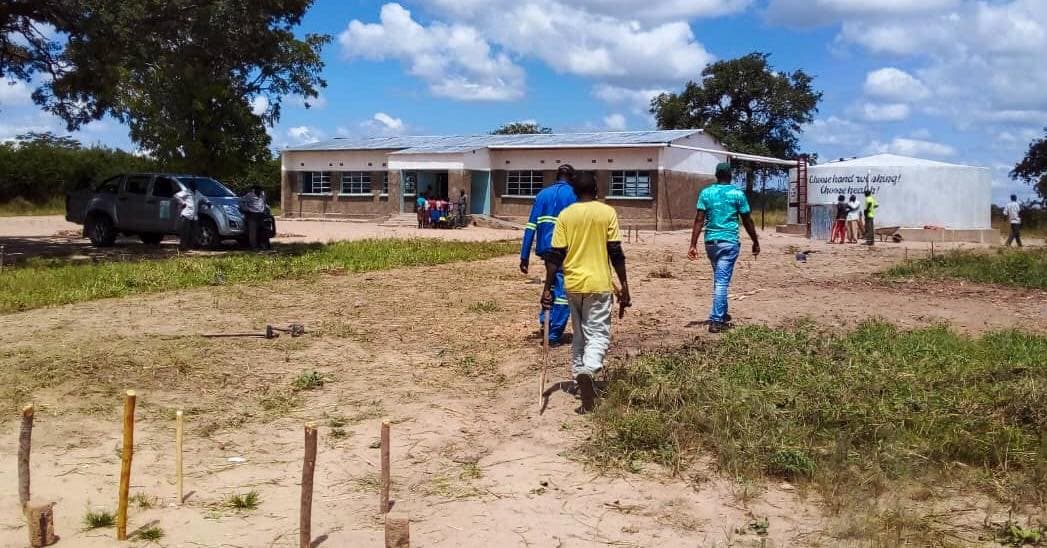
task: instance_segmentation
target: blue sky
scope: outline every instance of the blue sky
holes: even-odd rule
[[[275,148],[338,135],[472,133],[489,131],[507,121],[535,120],[558,131],[645,129],[654,125],[644,106],[658,91],[678,89],[710,62],[755,51],[769,52],[777,70],[805,69],[825,96],[815,123],[805,129],[803,147],[825,159],[887,152],[990,167],[993,171],[995,202],[1012,192],[1030,196],[1030,188],[1007,180],[1006,173],[1023,155],[1031,139],[1044,136],[1047,113],[1047,66],[1040,57],[1047,48],[1047,3],[1042,0],[526,0],[402,0],[398,3],[357,0],[317,0],[300,31],[332,34],[334,40],[324,53],[328,86],[308,110],[295,97],[284,98],[283,118],[271,131]],[[27,85],[0,86],[0,140],[26,130],[61,131],[62,125],[30,104]],[[89,125],[76,135],[82,140],[133,149],[125,128],[109,119]]]

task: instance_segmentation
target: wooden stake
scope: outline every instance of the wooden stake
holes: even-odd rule
[[[935,243],[932,239],[931,244],[931,248],[930,252],[931,256],[931,260],[935,258]]]
[[[183,461],[183,437],[184,433],[183,416],[183,411],[179,409],[176,413],[176,453],[175,457],[176,475],[177,504],[181,506],[184,502]]]
[[[6,246],[0,245],[0,273],[2,273],[4,268],[5,251],[5,247]]]
[[[18,462],[18,473],[19,499],[20,505],[24,510],[27,504],[30,500],[30,466],[31,438],[34,419],[34,408],[33,404],[28,404],[23,408],[22,413],[19,441]]]
[[[385,525],[385,548],[410,548],[409,518],[406,514],[386,514]]]
[[[134,416],[136,401],[135,391],[127,390],[125,399],[123,421],[123,442],[121,460],[121,468],[117,517],[117,540],[127,540],[127,513],[131,466],[133,454]]]
[[[53,508],[55,503],[38,504],[32,501],[25,505],[24,509],[28,527],[27,527],[29,538],[29,546],[33,548],[45,547],[56,543],[58,539],[54,532],[54,521]]]
[[[380,445],[381,449],[380,464],[381,468],[380,485],[380,513],[385,514],[389,512],[390,488],[390,422],[386,420],[381,423],[381,441]]]
[[[305,451],[302,474],[300,517],[300,548],[310,548],[312,540],[311,531],[311,513],[314,478],[314,472],[317,455],[317,430],[315,424],[309,422],[305,427]]]
[[[552,309],[545,311],[543,341],[543,360],[540,372],[540,385],[539,398],[538,402],[540,412],[543,407],[546,382],[547,378],[547,371],[550,359],[549,354],[550,318],[552,313]]]

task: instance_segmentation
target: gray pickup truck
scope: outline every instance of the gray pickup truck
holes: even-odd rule
[[[216,248],[223,240],[236,240],[244,243],[247,237],[245,219],[239,207],[239,197],[221,183],[208,177],[162,173],[136,173],[115,176],[104,181],[94,189],[85,189],[69,193],[66,198],[66,220],[83,225],[85,234],[95,246],[112,246],[119,234],[139,236],[145,244],[158,245],[165,236],[178,234],[180,206],[174,195],[186,189],[189,181],[194,182],[201,197],[198,204],[199,227],[196,244],[203,248]],[[269,238],[275,236],[275,221],[267,208],[263,230]]]

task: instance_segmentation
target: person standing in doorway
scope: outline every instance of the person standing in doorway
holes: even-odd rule
[[[536,254],[546,262],[547,275],[553,276],[555,282],[552,286],[553,300],[550,311],[550,333],[542,333],[552,344],[559,344],[570,317],[570,309],[564,285],[564,274],[558,265],[550,264],[547,257],[552,248],[552,238],[557,219],[563,210],[576,202],[576,195],[571,183],[575,180],[575,170],[570,164],[564,164],[557,170],[557,181],[537,194],[524,232],[520,260],[520,271],[524,274],[529,273],[529,260],[533,244]],[[543,330],[546,311],[543,307],[539,316],[539,324]]]
[[[732,173],[729,163],[720,163],[716,169],[716,183],[703,190],[699,195],[688,256],[693,262],[699,258],[698,239],[704,229],[705,235],[705,252],[712,265],[714,283],[712,308],[709,318],[709,333],[719,333],[731,327],[731,317],[728,310],[728,294],[735,264],[740,252],[739,217],[752,241],[752,254],[758,257],[760,250],[757,232],[751,216],[751,208],[744,193],[732,185]]]
[[[253,250],[259,250],[266,247],[262,233],[265,216],[266,200],[266,196],[260,185],[254,184],[251,188],[241,199],[240,207],[245,216],[249,247]]]
[[[836,206],[835,218],[831,233],[830,244],[835,243],[844,244],[846,237],[846,229],[847,217],[850,208],[844,195],[839,195]]]
[[[855,195],[850,195],[848,202],[848,211],[846,219],[848,243],[854,244],[858,243],[858,237],[862,234],[860,230],[861,226],[860,218],[861,216],[861,207]]]
[[[181,207],[179,222],[180,249],[184,251],[188,250],[194,247],[197,230],[198,212],[198,198],[195,181],[189,179],[185,184],[185,188],[174,195]]]
[[[879,202],[873,196],[871,190],[865,190],[865,207],[864,211],[865,231],[865,245],[873,246],[875,239],[875,225],[874,221]]]
[[[550,249],[546,254],[547,272],[541,302],[543,310],[551,310],[555,302],[554,286],[563,277],[573,325],[573,337],[571,353],[572,371],[582,400],[581,413],[587,413],[593,409],[595,402],[594,378],[603,368],[603,362],[610,344],[611,317],[615,292],[611,272],[612,265],[621,286],[619,292],[620,318],[631,301],[617,215],[613,208],[596,200],[597,190],[595,181],[590,177],[573,179],[572,186],[578,201],[561,212],[555,224]]]
[[[457,216],[458,226],[462,227],[466,226],[466,217],[468,213],[468,199],[464,190],[460,190],[460,195],[457,204]]]
[[[1010,234],[1006,242],[1007,247],[1011,246],[1012,242],[1016,242],[1019,248],[1024,247],[1020,235],[1022,222],[1020,216],[1021,210],[1021,206],[1017,199],[1017,195],[1010,195],[1010,202],[1004,208],[1004,214],[1007,216],[1010,227]]]
[[[424,193],[419,192],[416,198],[415,209],[419,229],[424,228],[427,222],[426,211],[426,207],[427,201]]]

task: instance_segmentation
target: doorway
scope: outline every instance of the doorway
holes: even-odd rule
[[[491,172],[487,171],[473,171],[471,174],[471,183],[469,199],[470,214],[490,215],[491,207],[491,198],[490,194],[491,180]]]

